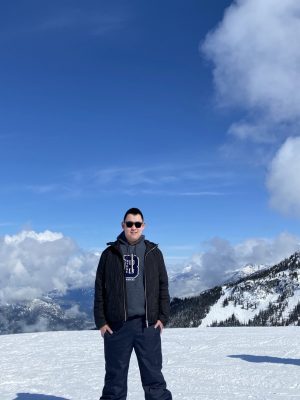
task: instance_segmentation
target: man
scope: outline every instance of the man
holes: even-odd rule
[[[95,285],[94,313],[95,323],[104,340],[105,366],[106,370],[104,387],[100,400],[125,400],[127,396],[127,378],[130,359],[133,348],[137,357],[141,378],[146,400],[172,400],[172,395],[166,387],[166,383],[161,371],[162,366],[161,340],[160,335],[169,317],[170,299],[168,289],[168,278],[162,254],[157,245],[147,240],[142,234],[145,227],[143,213],[138,208],[131,208],[125,214],[122,224],[122,232],[115,242],[108,243],[109,247],[102,252],[97,271]]]

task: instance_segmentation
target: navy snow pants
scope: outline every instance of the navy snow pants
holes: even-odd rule
[[[171,392],[167,390],[165,381],[162,372],[162,357],[160,331],[159,327],[155,329],[153,325],[146,327],[144,318],[139,317],[128,320],[118,326],[111,325],[114,334],[105,333],[104,340],[105,366],[106,370],[104,387],[100,400],[126,400],[127,396],[127,378],[131,353],[134,348],[137,357],[142,384],[144,391],[146,400],[172,400]]]

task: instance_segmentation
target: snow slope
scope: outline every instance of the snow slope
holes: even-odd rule
[[[166,329],[162,335],[164,359],[164,373],[169,388],[173,394],[173,400],[242,400],[246,399],[257,400],[300,400],[300,327],[288,327],[246,328]],[[52,332],[5,335],[0,337],[0,353],[1,365],[0,386],[1,400],[99,400],[104,377],[103,342],[98,331],[66,331],[64,332]],[[133,354],[129,374],[129,391],[128,400],[143,400],[143,396],[136,359]]]

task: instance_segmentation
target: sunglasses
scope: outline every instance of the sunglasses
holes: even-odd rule
[[[124,222],[127,228],[129,228],[133,227],[134,224],[136,228],[141,228],[141,227],[143,224],[143,222],[138,222],[126,221]]]

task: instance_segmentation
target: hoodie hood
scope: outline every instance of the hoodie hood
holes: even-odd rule
[[[122,244],[128,246],[134,246],[145,240],[145,235],[141,235],[139,239],[135,242],[133,243],[129,243],[125,235],[125,232],[123,231],[118,235],[117,240]]]

